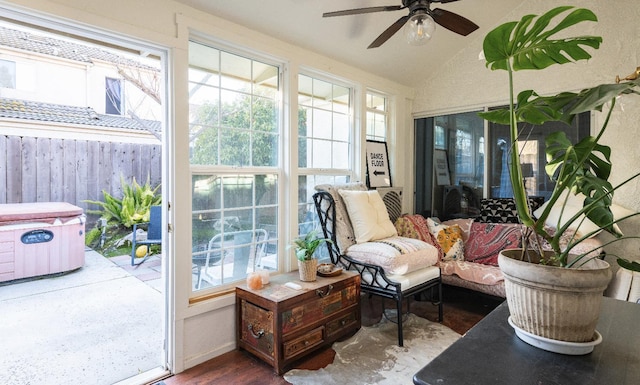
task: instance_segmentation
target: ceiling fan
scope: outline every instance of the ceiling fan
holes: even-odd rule
[[[322,17],[329,17],[362,14],[367,13],[395,11],[409,8],[409,14],[402,17],[390,26],[371,43],[367,48],[375,48],[380,46],[390,38],[405,25],[405,34],[410,44],[419,45],[426,43],[430,39],[435,27],[434,22],[458,34],[466,36],[480,27],[476,24],[462,16],[449,11],[437,8],[432,10],[430,7],[432,3],[447,3],[459,0],[402,0],[402,5],[390,6],[380,6],[337,11],[324,13]]]

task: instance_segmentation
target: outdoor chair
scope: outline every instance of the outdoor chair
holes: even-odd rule
[[[221,283],[228,281],[242,278],[246,276],[250,261],[254,270],[257,262],[265,255],[267,246],[268,236],[268,232],[264,229],[256,229],[254,230],[245,230],[219,233],[212,237],[208,243],[207,251],[202,265],[197,264],[197,284],[196,288],[200,288],[203,279],[208,278],[213,282],[218,281]],[[233,273],[231,278],[224,278],[224,273],[225,265],[229,265],[231,258],[233,261]],[[218,275],[215,274],[217,269]]]
[[[137,263],[135,262],[136,256],[136,250],[139,246],[144,245],[150,246],[151,245],[162,245],[162,216],[161,205],[150,206],[150,222],[138,223],[133,225],[131,258],[131,265],[133,266],[143,264],[149,256],[149,249],[147,246],[147,252],[141,261]],[[137,231],[140,226],[147,228],[147,235],[145,240],[137,240]]]
[[[409,299],[413,296],[420,298],[428,292],[428,298],[433,304],[438,306],[438,322],[443,320],[442,285],[440,270],[437,264],[437,250],[428,258],[422,256],[432,247],[424,242],[415,243],[407,238],[394,236],[362,243],[357,243],[353,224],[339,190],[368,191],[362,183],[349,183],[344,185],[322,185],[314,187],[318,192],[312,195],[324,236],[333,242],[325,242],[332,264],[359,273],[361,280],[361,292],[394,300],[396,305],[396,321],[387,316],[383,300],[383,315],[398,326],[398,345],[403,347],[402,310],[403,301],[407,298],[407,314],[409,310]],[[408,264],[413,264],[414,269],[406,272],[398,272]],[[384,205],[380,210],[385,210]]]

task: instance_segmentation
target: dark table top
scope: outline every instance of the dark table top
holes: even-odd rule
[[[519,339],[507,320],[510,315],[506,301],[499,306],[455,343],[415,374],[413,380],[415,385],[571,385],[603,385],[607,384],[624,385],[640,385],[640,305],[605,297],[602,306],[601,315],[596,329],[603,337],[603,341],[589,354],[577,356],[557,354],[534,347]]]

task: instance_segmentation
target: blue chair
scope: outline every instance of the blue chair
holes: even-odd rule
[[[133,266],[143,264],[149,256],[149,251],[147,248],[147,253],[139,263],[135,263],[136,253],[137,246],[145,245],[149,246],[151,245],[162,244],[162,216],[161,205],[150,206],[150,222],[146,223],[139,223],[133,225],[131,258],[131,265]],[[136,234],[138,226],[146,225],[147,229],[147,240],[137,240]]]

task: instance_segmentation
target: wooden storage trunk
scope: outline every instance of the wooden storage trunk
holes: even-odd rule
[[[349,271],[335,277],[318,277],[315,282],[303,282],[298,280],[298,272],[272,277],[270,283],[260,290],[249,290],[245,284],[236,287],[237,327],[237,338],[238,348],[247,350],[274,367],[278,374],[282,374],[291,363],[340,338],[358,330],[361,326],[360,313],[360,276]],[[303,287],[300,291],[283,286],[288,282],[293,282]]]

